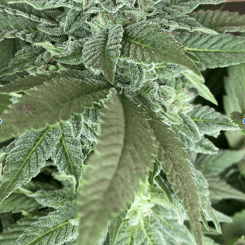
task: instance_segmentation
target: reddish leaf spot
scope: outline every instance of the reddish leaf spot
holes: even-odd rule
[[[19,107],[19,111],[26,114],[32,114],[36,112],[35,108],[31,105],[27,104],[23,104],[25,105],[20,105]]]

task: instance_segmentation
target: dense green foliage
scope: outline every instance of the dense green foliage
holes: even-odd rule
[[[224,0],[54,0],[0,0],[0,126],[0,160],[1,164],[0,201],[0,245],[7,245],[159,245],[200,245],[219,244],[207,235],[222,234],[224,245],[245,244],[245,239],[241,236],[245,229],[233,230],[230,217],[214,209],[211,204],[228,198],[245,201],[245,192],[228,184],[223,174],[234,163],[238,163],[240,177],[245,176],[245,127],[243,123],[245,116],[245,35],[235,36],[226,32],[245,32],[245,17],[234,13],[200,9],[207,4],[221,4]],[[215,68],[227,68],[229,74],[225,78],[224,114],[214,109],[218,102],[205,83],[205,72]],[[220,149],[210,139],[219,137],[224,130],[230,149]],[[245,216],[244,210],[232,220],[239,226]],[[196,103],[199,97],[210,104]]]

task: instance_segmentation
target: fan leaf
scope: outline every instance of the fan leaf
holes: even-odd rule
[[[125,96],[119,96],[114,94],[115,90],[113,89],[109,96],[110,100],[105,102],[105,108],[101,109],[102,118],[101,131],[98,141],[98,145],[96,145],[94,154],[88,159],[89,167],[86,171],[83,179],[84,183],[79,191],[80,195],[78,201],[79,206],[78,210],[81,214],[80,225],[79,229],[80,233],[79,244],[95,245],[99,234],[106,227],[107,221],[111,219],[113,214],[123,209],[128,202],[132,201],[135,193],[139,187],[139,180],[145,181],[149,173],[149,169],[153,167],[154,156],[150,153],[156,152],[153,135],[143,110]]]
[[[90,107],[96,102],[106,97],[110,87],[109,83],[103,85],[88,83],[89,78],[82,80],[64,77],[57,73],[47,76],[48,81],[43,85],[36,86],[36,88],[29,91],[27,95],[22,96],[17,103],[12,105],[12,107],[4,112],[1,116],[2,120],[7,123],[1,123],[0,142],[7,140],[14,136],[17,136],[32,129],[38,130],[46,127],[48,125],[54,125],[59,122],[69,120],[74,113],[83,113],[86,107]],[[40,76],[43,82],[43,75],[36,76],[32,76],[34,80],[38,80]],[[18,82],[14,84],[18,86]]]

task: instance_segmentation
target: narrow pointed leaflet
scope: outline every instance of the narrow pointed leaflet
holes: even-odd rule
[[[101,109],[102,118],[101,127],[101,132],[94,153],[88,160],[88,168],[85,173],[83,183],[79,191],[80,195],[78,201],[79,206],[78,210],[81,215],[79,232],[80,234],[78,245],[93,245],[97,242],[99,233],[106,228],[108,221],[113,218],[113,214],[123,209],[128,202],[132,201],[135,193],[139,187],[139,181],[146,181],[150,170],[153,166],[154,157],[153,153],[157,149],[154,144],[154,138],[145,114],[143,108],[139,107],[132,101],[126,97],[113,94],[117,91],[113,88],[109,95],[109,101],[105,101],[105,108]]]

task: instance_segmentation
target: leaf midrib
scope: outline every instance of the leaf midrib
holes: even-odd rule
[[[16,178],[16,177],[23,168],[26,163],[27,159],[29,159],[31,155],[41,143],[54,126],[49,126],[44,134],[39,139],[36,143],[35,145],[30,152],[23,162],[21,166],[15,174],[14,176],[5,189],[5,190],[0,196],[0,200],[1,200],[3,195],[9,190],[9,188],[13,182]]]

